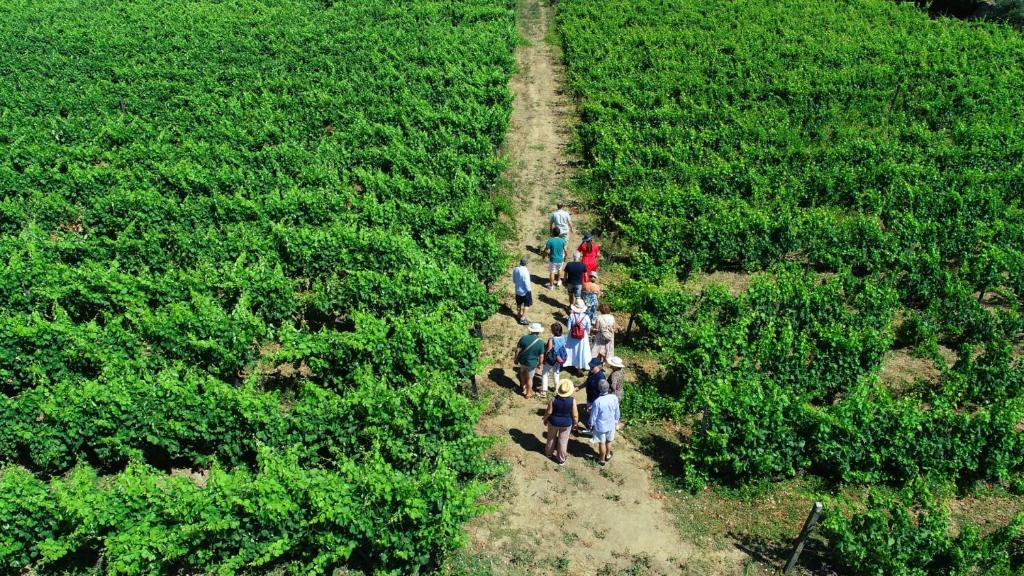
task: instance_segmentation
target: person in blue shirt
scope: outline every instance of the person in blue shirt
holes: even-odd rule
[[[601,380],[598,384],[599,397],[591,405],[589,412],[589,424],[592,432],[591,443],[596,444],[598,451],[598,464],[603,466],[613,458],[612,444],[617,425],[621,417],[618,396],[609,393],[609,384],[607,380]]]
[[[530,323],[526,316],[533,303],[531,287],[530,273],[527,267],[528,257],[523,256],[520,261],[520,265],[514,269],[512,274],[515,292],[515,299],[517,307],[517,316],[521,325],[529,325]]]

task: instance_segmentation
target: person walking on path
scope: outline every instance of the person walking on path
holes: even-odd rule
[[[568,291],[570,308],[575,303],[576,299],[581,297],[584,279],[588,272],[585,264],[580,261],[581,256],[579,252],[575,252],[570,263],[566,264],[564,269],[565,285]]]
[[[524,256],[520,259],[520,265],[514,269],[512,274],[515,291],[515,299],[517,307],[517,316],[521,325],[528,325],[527,313],[533,302],[531,286],[530,273],[527,267],[528,257]]]
[[[624,393],[623,390],[624,386],[625,368],[623,360],[617,356],[611,356],[606,363],[612,370],[607,376],[609,383],[609,391],[617,397],[620,403],[622,402]]]
[[[592,235],[588,234],[583,237],[583,240],[577,250],[580,252],[582,261],[586,267],[588,272],[595,272],[598,267],[598,261],[601,257],[599,246],[593,240]]]
[[[564,201],[558,201],[556,211],[551,214],[549,218],[551,227],[558,228],[560,237],[568,242],[569,235],[573,230],[571,214],[566,210]]]
[[[603,297],[603,292],[600,285],[596,282],[598,274],[595,270],[594,272],[589,273],[589,279],[585,279],[581,289],[582,298],[584,303],[587,307],[587,314],[591,321],[591,325],[595,325],[597,319],[599,302],[599,297]]]
[[[598,385],[599,389],[599,397],[590,405],[588,422],[592,433],[591,442],[597,446],[598,454],[598,464],[602,466],[611,461],[613,456],[612,445],[615,435],[617,424],[621,418],[619,400],[615,395],[609,393],[609,384],[607,380],[601,380]]]
[[[601,360],[594,358],[589,363],[589,372],[586,379],[581,385],[576,388],[577,391],[581,389],[585,388],[586,392],[586,400],[587,414],[589,419],[590,410],[592,405],[599,397],[599,383],[606,380],[606,376],[603,370],[603,364]]]
[[[614,357],[614,343],[616,327],[615,317],[611,314],[611,310],[608,304],[600,304],[597,308],[599,313],[594,324],[594,343],[592,351],[592,356],[601,358],[605,360]]]
[[[579,420],[578,410],[573,393],[574,387],[567,377],[557,387],[555,396],[549,403],[542,421],[547,427],[547,442],[545,452],[546,456],[553,459],[559,465],[564,465],[567,457],[567,448],[571,430],[578,426]]]
[[[560,374],[562,366],[567,361],[566,343],[567,339],[563,334],[563,326],[558,322],[551,324],[552,337],[548,341],[545,350],[542,372],[541,397],[545,397],[548,390],[549,375],[553,376],[554,386],[557,390],[560,380]]]
[[[551,236],[545,244],[544,253],[548,258],[548,263],[549,281],[545,288],[550,289],[555,286],[560,287],[562,283],[560,275],[562,267],[565,263],[567,251],[567,243],[565,239],[560,237],[560,233],[558,228],[553,226],[551,230]]]
[[[570,315],[567,322],[569,332],[565,347],[567,359],[564,365],[566,367],[572,367],[582,370],[588,369],[591,358],[589,335],[591,328],[591,323],[586,314],[586,308],[581,299],[570,308]]]
[[[540,323],[534,323],[529,326],[529,334],[525,335],[518,341],[514,359],[518,367],[518,376],[522,394],[528,399],[532,397],[533,390],[533,379],[540,361],[545,346],[539,334],[544,330]]]

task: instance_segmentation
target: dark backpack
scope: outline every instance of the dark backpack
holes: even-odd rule
[[[557,344],[552,346],[552,348],[545,353],[545,363],[550,365],[561,366],[566,362],[567,356],[565,351],[564,344]]]

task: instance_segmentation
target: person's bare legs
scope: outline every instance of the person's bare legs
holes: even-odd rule
[[[534,370],[529,369],[521,366],[518,374],[521,391],[526,398],[532,397],[532,382]]]

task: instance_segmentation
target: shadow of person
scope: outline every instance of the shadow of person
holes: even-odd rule
[[[526,451],[531,452],[544,453],[545,443],[534,434],[529,434],[516,428],[509,429],[509,434],[513,441]]]
[[[589,442],[590,438],[586,436],[576,436],[570,438],[567,450],[569,455],[579,458],[595,457],[597,454],[596,447]]]
[[[503,303],[499,305],[498,314],[514,318],[516,317],[516,311],[511,307],[507,304]]]
[[[505,368],[494,367],[488,373],[488,378],[503,388],[519,391],[520,388],[517,380],[507,375]]]

